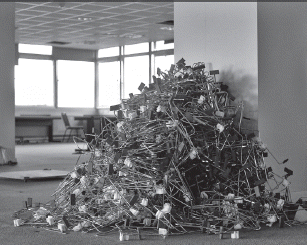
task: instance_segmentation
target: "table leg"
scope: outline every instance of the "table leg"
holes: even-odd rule
[[[86,130],[86,134],[94,134],[94,117],[90,117],[92,118],[88,118],[86,121],[87,123]],[[91,142],[94,137],[90,135],[86,135],[86,140],[87,142]]]
[[[53,142],[53,126],[51,121],[51,125],[48,126],[48,140],[49,142]]]

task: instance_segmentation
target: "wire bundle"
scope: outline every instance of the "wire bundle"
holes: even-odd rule
[[[205,64],[200,62],[188,67],[182,59],[165,72],[158,70],[158,76],[154,78],[154,83],[147,86],[139,86],[140,94],[130,94],[130,98],[123,100],[116,108],[118,119],[114,122],[109,122],[88,146],[90,150],[90,158],[87,162],[77,165],[54,192],[55,207],[49,212],[56,217],[64,218],[72,230],[95,230],[101,232],[106,226],[124,227],[129,220],[129,227],[148,227],[165,228],[173,232],[187,232],[187,227],[194,227],[216,232],[219,225],[228,229],[243,228],[260,229],[260,221],[267,222],[266,215],[273,212],[277,214],[277,199],[271,195],[270,190],[265,189],[265,184],[270,176],[264,162],[266,150],[259,138],[242,133],[241,124],[244,107],[243,102],[236,105],[232,104],[234,100],[227,90],[227,86],[220,83],[204,69]],[[271,206],[268,211],[265,206],[268,202]]]

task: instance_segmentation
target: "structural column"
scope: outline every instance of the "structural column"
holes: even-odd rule
[[[15,53],[15,2],[0,2],[0,55],[0,103],[0,146],[6,150],[7,161],[15,161],[15,107],[14,84],[14,75]],[[0,163],[4,163],[1,155],[0,157],[1,161]]]
[[[298,192],[307,191],[307,108],[307,68],[306,64],[307,58],[307,15],[306,17],[307,6],[307,2],[257,2],[258,24],[258,71],[259,82],[258,86],[259,96],[259,129],[261,138],[278,160],[289,159],[287,163],[281,166],[271,156],[266,161],[271,164],[274,172],[284,175],[284,166],[293,170],[293,176],[289,177],[291,193]]]

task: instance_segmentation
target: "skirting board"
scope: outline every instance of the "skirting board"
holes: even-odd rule
[[[28,171],[22,171],[6,172],[0,173],[0,178],[12,179],[23,180],[26,182],[27,180],[34,179],[41,179],[60,178],[65,178],[69,172],[68,171],[54,170],[32,170]]]

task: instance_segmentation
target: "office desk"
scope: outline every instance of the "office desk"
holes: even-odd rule
[[[15,125],[16,127],[21,126],[46,126],[48,131],[48,140],[49,142],[53,142],[53,120],[57,119],[61,119],[61,117],[51,116],[29,116],[23,115],[25,116],[16,116],[15,119]]]
[[[109,117],[101,115],[84,115],[82,116],[76,116],[75,115],[74,120],[81,120],[86,121],[86,126],[85,133],[88,134],[94,134],[95,132],[98,133],[96,129],[95,131],[95,120],[98,120],[102,123],[99,123],[99,130],[98,128],[99,133],[101,132],[103,127],[105,126],[105,122],[100,120],[102,120],[106,117],[112,121],[116,121],[116,117]],[[94,138],[90,135],[86,135],[86,141],[88,142],[92,142],[90,141]]]

